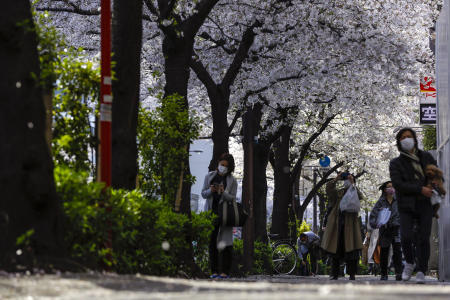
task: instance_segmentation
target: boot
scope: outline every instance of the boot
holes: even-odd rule
[[[339,259],[332,259],[332,263],[331,270],[330,280],[337,280],[339,275],[340,266],[339,263]]]

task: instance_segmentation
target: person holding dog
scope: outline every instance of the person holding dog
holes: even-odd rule
[[[430,255],[430,238],[433,214],[433,209],[430,200],[433,193],[432,189],[427,184],[426,176],[424,171],[426,166],[430,164],[436,166],[436,161],[429,153],[418,149],[418,143],[416,133],[412,128],[403,128],[397,133],[396,138],[397,147],[400,153],[398,157],[392,160],[389,167],[391,179],[396,192],[396,196],[400,218],[401,245],[406,262],[401,278],[405,281],[409,280],[415,268],[415,256],[417,256],[417,266],[416,283],[425,283],[425,274],[428,269],[428,262]],[[413,242],[414,236],[413,232],[414,222],[417,222],[418,226],[417,242],[415,252],[413,248]]]
[[[441,202],[446,193],[443,182],[444,182],[443,175],[443,171],[436,166],[431,164],[425,167],[425,175],[427,179],[427,186],[433,189],[433,194],[431,198],[431,201],[433,209],[433,216],[438,219],[439,217],[438,211],[440,207]]]

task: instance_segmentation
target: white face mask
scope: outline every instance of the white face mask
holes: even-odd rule
[[[402,140],[401,139],[400,143],[403,150],[410,151],[414,148],[415,144],[414,139],[412,138],[406,138]]]
[[[223,174],[227,173],[228,169],[228,168],[219,164],[218,167],[218,172],[223,175]]]
[[[345,180],[343,184],[344,186],[344,188],[346,188],[350,187],[352,183],[347,179],[348,180]]]

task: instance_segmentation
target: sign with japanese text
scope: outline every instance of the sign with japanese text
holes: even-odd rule
[[[420,80],[420,124],[436,124],[437,116],[437,93],[435,85],[435,81],[433,77],[426,76],[428,77],[422,77]]]
[[[436,124],[437,116],[437,109],[436,104],[420,104],[420,124]]]

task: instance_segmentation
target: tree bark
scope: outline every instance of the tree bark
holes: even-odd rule
[[[37,49],[37,40],[34,29],[29,0],[19,0],[12,2],[5,2],[0,13],[0,63],[3,71],[0,77],[0,89],[3,94],[0,103],[0,137],[2,144],[0,151],[0,186],[2,193],[0,208],[7,234],[1,237],[2,251],[0,255],[3,265],[7,267],[17,262],[21,258],[15,255],[7,256],[15,251],[17,237],[32,229],[34,233],[31,238],[31,245],[34,254],[39,258],[55,257],[63,249],[60,218],[61,214],[61,206],[56,194],[53,176],[53,166],[45,137],[45,130],[46,114],[41,89],[36,78],[39,78],[39,61]]]
[[[290,172],[289,150],[290,142],[290,136],[292,128],[285,126],[280,139],[274,143],[275,164],[274,167],[274,179],[275,183],[272,218],[272,223],[271,234],[280,234],[280,238],[289,238],[289,205],[291,204],[292,192],[293,187],[291,183]]]
[[[137,164],[137,145],[136,141],[139,104],[140,86],[140,62],[142,39],[142,1],[138,0],[115,0],[113,6],[113,20],[112,29],[113,31],[112,50],[114,54],[113,58],[117,64],[114,66],[115,78],[112,87],[113,96],[112,115],[112,187],[132,190],[136,188]]]

